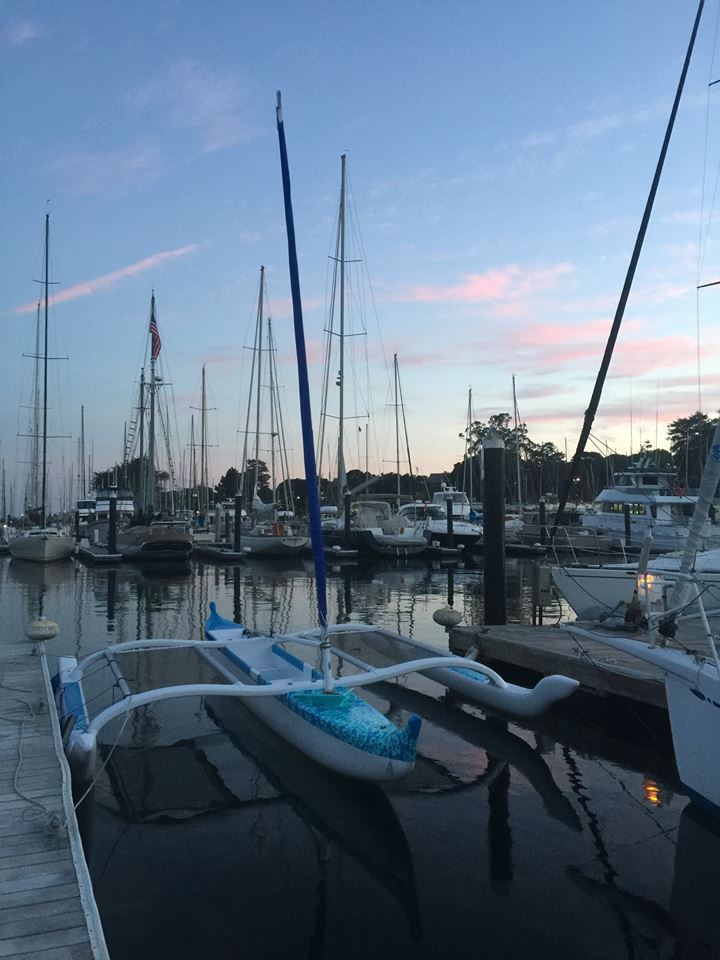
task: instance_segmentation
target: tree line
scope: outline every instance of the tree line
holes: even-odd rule
[[[503,439],[505,446],[506,499],[510,502],[535,502],[542,496],[556,496],[567,480],[569,464],[564,452],[551,442],[538,443],[532,440],[526,423],[521,422],[515,428],[510,413],[500,412],[489,417],[488,422],[474,421],[465,432],[467,455],[447,469],[426,476],[405,473],[400,476],[399,491],[403,498],[425,500],[438,490],[443,480],[467,492],[473,487],[474,499],[481,499],[480,451],[487,432],[494,431]],[[609,452],[588,451],[584,454],[571,486],[571,500],[590,501],[605,487],[612,483],[612,476],[642,456],[658,471],[675,473],[679,485],[686,489],[697,488],[718,420],[698,411],[690,416],[672,421],[668,426],[669,449],[654,448],[647,440],[633,457]],[[289,505],[297,512],[304,513],[306,506],[306,486],[304,478],[291,478],[284,488],[271,489],[269,469],[264,461],[257,461],[257,493],[262,502]],[[207,489],[204,499],[210,503],[233,499],[239,492],[248,505],[251,501],[256,478],[255,462],[250,460],[244,473],[230,466],[215,486]],[[141,472],[139,459],[114,466],[95,474],[95,486],[99,489],[116,482],[138,492]],[[364,494],[390,496],[398,492],[398,478],[394,472],[383,473],[364,488],[368,476],[361,470],[349,470],[347,474],[348,490],[362,488]],[[337,480],[320,479],[321,503],[338,504]],[[197,490],[178,490],[178,499],[191,505],[197,498]],[[156,471],[157,482],[161,488],[169,480],[166,473]],[[520,491],[518,496],[518,471],[520,478]]]

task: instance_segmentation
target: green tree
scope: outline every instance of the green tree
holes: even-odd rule
[[[216,502],[232,499],[240,492],[241,486],[241,476],[238,470],[231,466],[221,478],[215,488]]]
[[[686,487],[697,487],[699,482],[715,428],[717,424],[717,419],[711,419],[704,413],[698,411],[688,417],[679,418],[668,425],[667,432],[675,470],[681,483]]]

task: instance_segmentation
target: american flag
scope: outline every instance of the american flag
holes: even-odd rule
[[[156,361],[161,349],[161,341],[155,316],[155,299],[153,294],[151,301],[151,313],[150,317],[149,330],[151,338],[151,359]]]

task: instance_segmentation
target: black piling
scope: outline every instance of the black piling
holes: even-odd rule
[[[239,553],[241,549],[241,496],[236,494],[235,499],[234,530],[233,535],[233,548],[234,552]]]
[[[351,495],[347,492],[344,496],[344,536],[343,545],[345,549],[350,549],[351,541]]]
[[[80,531],[80,515],[79,510],[76,510],[74,515],[75,525],[75,537],[76,543],[79,543],[81,538]]]
[[[631,546],[632,540],[631,518],[630,511],[630,504],[626,502],[623,506],[624,522],[625,544],[626,547]]]
[[[447,540],[446,545],[449,549],[454,547],[454,529],[453,506],[453,501],[451,497],[446,499],[447,527]]]
[[[229,511],[226,510],[224,513],[224,540],[226,544],[230,542],[230,518]]]
[[[506,623],[505,531],[505,445],[503,439],[494,431],[490,431],[483,441],[484,472],[483,505],[483,568],[484,590],[484,619],[486,625],[502,625]]]
[[[117,551],[117,489],[110,486],[109,501],[108,547],[108,554],[115,554]]]
[[[539,513],[540,535],[540,541],[541,545],[545,545],[547,541],[546,503],[544,497],[539,498]]]

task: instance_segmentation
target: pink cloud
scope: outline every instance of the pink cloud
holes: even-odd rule
[[[270,303],[271,311],[271,316],[277,319],[284,319],[292,316],[292,301],[290,297],[278,298],[272,297]],[[318,298],[303,298],[302,302],[303,312],[308,314],[322,305],[323,301]]]
[[[461,283],[451,286],[441,286],[423,285],[412,288],[406,293],[395,298],[401,301],[442,302],[463,302],[470,303],[520,298],[554,288],[559,280],[573,272],[575,267],[568,263],[562,263],[551,266],[523,267],[513,264],[501,268],[489,270],[483,273],[466,275]]]
[[[158,253],[120,269],[93,279],[77,284],[53,296],[52,300],[55,304],[94,294],[100,291],[114,286],[122,280],[159,266],[166,262],[188,255],[198,249],[198,244],[190,244],[183,247]],[[22,314],[34,312],[38,305],[36,300],[13,309],[10,313],[17,314]]]

